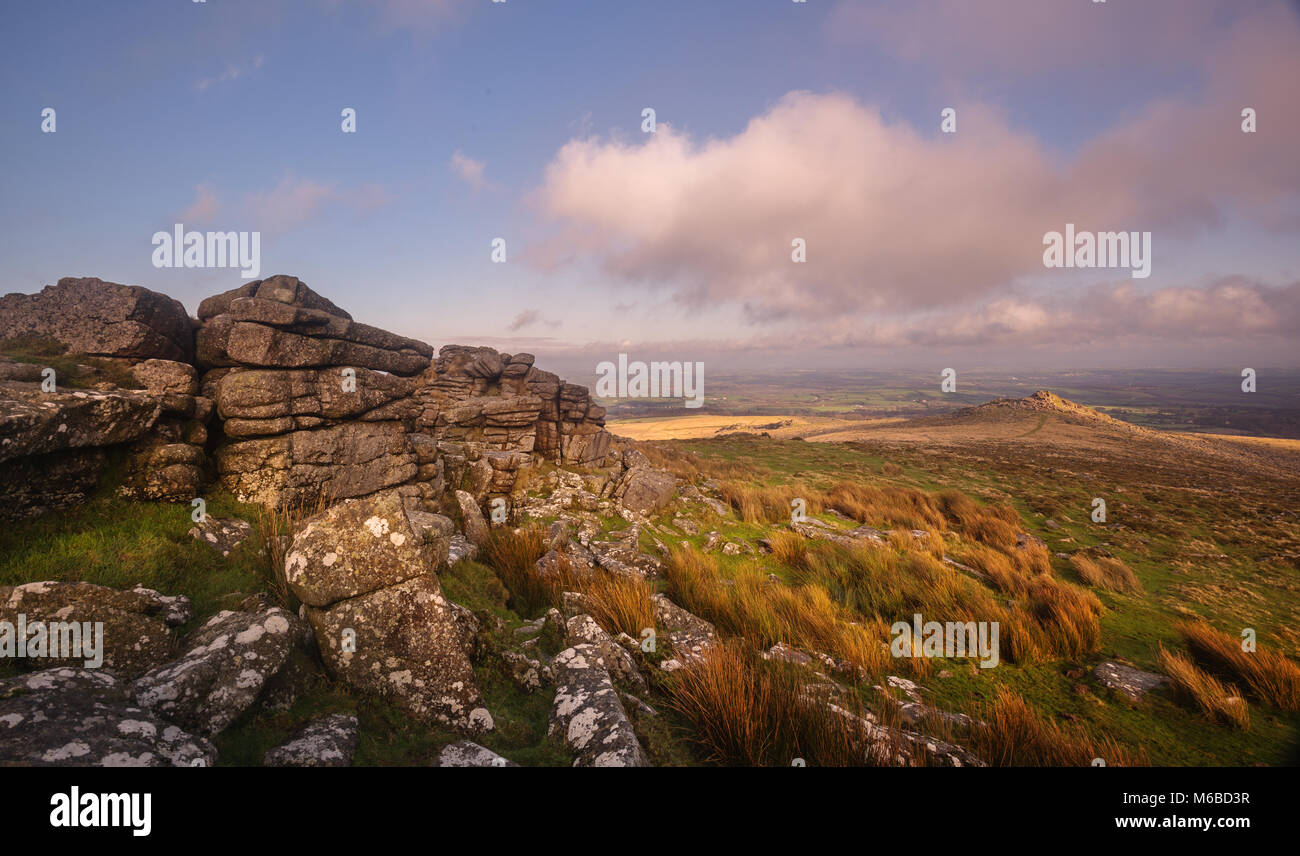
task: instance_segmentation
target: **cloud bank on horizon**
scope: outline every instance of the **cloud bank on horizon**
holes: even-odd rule
[[[181,217],[186,226],[263,231],[263,274],[293,272],[364,320],[438,343],[468,340],[604,360],[612,349],[752,365],[926,364],[940,354],[982,364],[1032,359],[1037,366],[1204,365],[1219,359],[1294,366],[1300,311],[1300,92],[1300,17],[1293,2],[1018,0],[754,5],[728,2],[627,8],[564,2],[534,6],[451,0],[323,1],[312,5],[231,3],[201,12],[152,6],[155,15],[101,25],[163,29],[171,47],[136,57],[64,51],[76,67],[43,86],[18,70],[52,11],[4,11],[5,126],[0,141],[14,172],[0,248],[11,261],[4,290],[33,291],[58,276],[92,274],[174,293],[192,307],[203,294],[237,284],[228,272],[150,269],[146,236]],[[1045,267],[1044,235],[1074,233],[1150,236],[1149,278],[1071,251],[1071,267]],[[57,139],[40,139],[37,117],[48,101],[61,109]],[[96,91],[90,76],[150,81],[134,90]],[[88,121],[106,107],[127,123],[122,135]],[[339,110],[356,108],[357,134],[340,133]],[[86,9],[79,25],[89,35],[103,9]],[[504,265],[492,260],[496,238],[509,248]]]

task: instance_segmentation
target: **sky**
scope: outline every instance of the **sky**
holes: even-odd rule
[[[261,275],[294,274],[362,321],[433,343],[479,344],[535,354],[574,372],[617,357],[701,360],[715,369],[1178,368],[1296,367],[1300,348],[1300,11],[1287,0],[860,0],[618,0],[205,0],[51,0],[0,5],[0,292],[33,292],[65,276],[95,276],[176,296],[193,313],[204,297],[242,284],[238,268],[156,268],[152,235],[173,229],[260,232]],[[1046,268],[1043,236],[1070,223],[1080,232],[1150,232],[1150,276],[1136,279],[1129,268]],[[356,110],[356,132],[343,131],[343,109]],[[54,133],[42,130],[44,109],[55,109]],[[1254,110],[1255,132],[1243,132],[1243,109]],[[505,262],[493,261],[494,240],[504,239]],[[942,127],[944,109],[955,110],[955,131]]]

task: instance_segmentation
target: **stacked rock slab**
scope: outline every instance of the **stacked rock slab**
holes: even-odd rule
[[[305,614],[314,631],[327,668],[337,678],[362,691],[387,696],[415,716],[471,732],[490,730],[494,726],[476,685],[452,605],[444,598],[435,569],[446,562],[454,526],[448,518],[419,511],[419,491],[408,486],[367,497],[342,501],[306,521],[298,531],[284,563],[287,582],[303,603]]]
[[[448,490],[463,489],[481,504],[490,496],[507,496],[513,491],[519,472],[533,465],[537,453],[568,464],[599,464],[610,450],[603,409],[593,404],[585,387],[566,384],[555,375],[535,368],[531,354],[504,355],[492,349],[447,345],[435,359],[430,345],[353,321],[350,315],[291,276],[275,276],[205,300],[199,308],[198,361],[205,370],[201,390],[215,401],[224,438],[215,453],[220,481],[242,499],[283,506],[364,496],[400,485],[415,485],[428,508],[447,507]]]
[[[65,386],[69,379],[54,375],[54,392],[41,387],[41,366],[27,365],[37,374],[6,372],[10,380],[0,383],[0,501],[0,517],[24,516],[82,501],[97,484],[105,463],[104,447],[125,446],[123,494],[139,498],[185,501],[197,495],[207,476],[206,425],[213,406],[198,395],[192,323],[180,302],[147,289],[88,278],[65,278],[34,295],[12,294],[0,298],[0,340],[58,345],[68,356],[86,356],[123,369],[139,392],[102,384],[95,390],[73,390]]]

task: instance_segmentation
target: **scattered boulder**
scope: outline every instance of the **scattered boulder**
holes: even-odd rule
[[[209,515],[204,515],[204,520],[189,529],[188,534],[220,552],[222,556],[227,556],[248,538],[252,529],[250,522],[235,518],[219,518]]]
[[[1094,675],[1103,685],[1124,695],[1134,701],[1140,700],[1146,693],[1168,683],[1168,678],[1162,675],[1144,671],[1122,663],[1109,661],[1099,664],[1094,670]]]
[[[643,515],[652,515],[666,508],[675,494],[677,479],[665,471],[646,466],[637,466],[626,471],[615,491],[614,495],[620,506],[632,512]]]
[[[446,745],[441,751],[433,766],[438,767],[519,767],[517,764],[478,744],[468,740],[462,740]]]
[[[262,763],[269,767],[350,767],[359,739],[357,716],[333,714],[311,720],[287,742],[268,751]]]
[[[482,547],[488,540],[490,531],[479,506],[473,495],[463,490],[456,490],[455,497],[463,522],[463,534],[475,547]]]

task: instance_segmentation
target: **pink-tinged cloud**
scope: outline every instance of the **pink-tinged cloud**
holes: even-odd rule
[[[178,221],[187,224],[203,224],[211,222],[219,209],[219,202],[215,191],[210,185],[200,184],[195,186],[195,197],[188,207],[178,215]]]
[[[975,102],[959,105],[957,134],[922,133],[907,124],[885,121],[877,110],[843,94],[790,93],[731,138],[696,140],[664,123],[642,140],[581,138],[564,145],[549,165],[533,200],[556,232],[526,256],[541,267],[595,258],[611,281],[667,288],[683,303],[701,306],[736,305],[755,323],[794,318],[811,321],[972,305],[1010,294],[1025,275],[1042,276],[1043,233],[1074,223],[1082,231],[1152,231],[1157,275],[1182,241],[1203,240],[1231,216],[1270,229],[1293,229],[1300,206],[1300,159],[1293,154],[1300,127],[1293,88],[1300,75],[1300,25],[1287,10],[1271,6],[1235,24],[1203,58],[1207,83],[1200,93],[1157,102],[1062,159],[1029,134],[1013,128],[997,111]],[[1240,113],[1245,105],[1257,109],[1261,131],[1242,133]],[[806,240],[807,263],[792,262],[791,243]],[[1114,271],[1100,271],[1094,281],[1113,277]]]
[[[249,194],[246,199],[245,207],[253,223],[252,228],[274,235],[292,231],[315,219],[330,210],[342,207],[361,212],[368,212],[387,206],[396,198],[379,184],[369,184],[343,189],[322,182],[285,176],[271,191]]]
[[[486,188],[488,184],[485,178],[485,163],[474,159],[457,150],[452,155],[449,161],[449,167],[454,174],[476,191]]]

